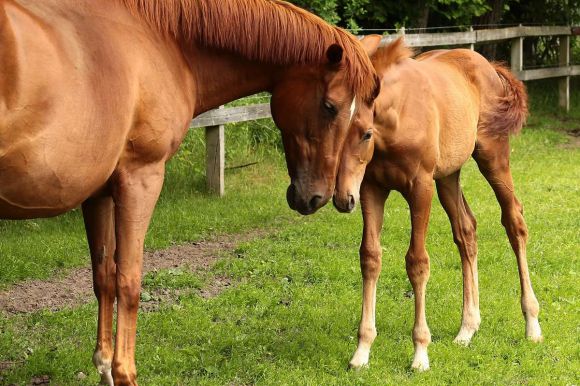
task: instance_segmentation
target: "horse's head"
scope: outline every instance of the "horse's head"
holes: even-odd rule
[[[361,106],[361,111],[355,116],[348,132],[344,147],[341,156],[340,162],[333,199],[333,203],[337,210],[348,213],[354,210],[356,203],[359,199],[359,191],[365,173],[366,167],[373,157],[375,137],[374,139],[373,106]]]
[[[282,136],[291,183],[287,191],[287,200],[290,207],[302,214],[311,214],[328,202],[333,193],[341,153],[351,122],[372,122],[372,104],[379,91],[379,83],[371,64],[364,75],[370,78],[372,90],[365,95],[358,95],[349,78],[349,68],[345,64],[345,52],[340,45],[332,45],[327,48],[325,63],[318,65],[300,65],[291,67],[285,71],[274,87],[271,100],[272,114],[275,122],[282,132]],[[375,35],[361,40],[367,55],[373,54],[380,42],[380,36]]]

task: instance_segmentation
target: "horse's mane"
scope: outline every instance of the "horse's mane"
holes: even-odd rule
[[[284,1],[276,0],[119,0],[133,13],[139,16],[163,34],[171,35],[186,42],[193,42],[208,47],[221,49],[238,54],[248,59],[282,65],[304,63],[324,63],[327,48],[334,43],[340,45],[344,51],[344,62],[347,72],[347,81],[359,96],[367,99],[371,97],[375,87],[372,65],[366,53],[354,36],[339,28],[331,26],[318,17]]]
[[[377,68],[385,69],[390,66],[398,63],[405,59],[413,57],[415,53],[413,49],[405,45],[404,38],[400,37],[393,42],[385,46],[379,48],[375,54],[372,58],[373,65]]]

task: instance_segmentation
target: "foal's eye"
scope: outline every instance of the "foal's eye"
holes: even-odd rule
[[[337,115],[337,110],[335,106],[330,102],[326,100],[323,102],[323,106],[326,111],[331,115],[333,116]]]
[[[363,135],[362,140],[363,141],[367,141],[371,139],[372,137],[372,130],[373,129],[369,130]]]

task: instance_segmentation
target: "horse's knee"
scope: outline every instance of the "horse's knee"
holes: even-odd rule
[[[124,306],[128,309],[134,311],[138,309],[140,296],[141,286],[140,278],[128,278],[121,276],[120,280],[116,283],[117,287],[116,289],[118,301],[120,302],[122,301]]]
[[[94,273],[93,287],[95,296],[99,299],[105,296],[111,299],[115,297],[116,280],[115,269],[109,272],[98,271]]]

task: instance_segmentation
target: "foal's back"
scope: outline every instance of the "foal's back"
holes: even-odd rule
[[[430,51],[419,56],[415,59],[407,58],[394,63],[379,59],[374,61],[378,71],[383,75],[383,90],[377,101],[377,129],[386,140],[377,142],[377,151],[387,153],[399,150],[401,154],[405,152],[404,158],[409,162],[411,158],[432,170],[435,179],[454,173],[466,162],[474,150],[477,137],[478,125],[484,112],[500,97],[498,90],[502,90],[501,82],[494,68],[485,58],[473,51],[463,49]],[[376,55],[394,55],[386,50]],[[387,148],[390,144],[396,144],[394,148]]]

